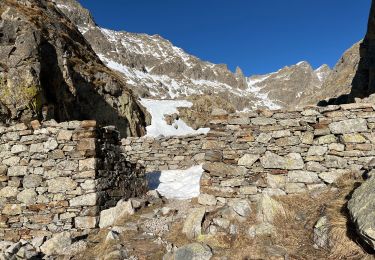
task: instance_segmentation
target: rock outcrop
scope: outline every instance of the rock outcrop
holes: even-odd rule
[[[374,60],[375,52],[375,1],[372,1],[372,3],[368,23],[367,33],[363,41],[360,46],[360,61],[358,67],[358,69],[353,81],[353,86],[348,101],[353,101],[354,98],[364,98],[369,96],[375,93],[375,58]]]
[[[360,58],[359,51],[361,41],[356,43],[350,48],[346,51],[336,64],[332,71],[328,76],[319,90],[314,92],[307,96],[302,100],[302,103],[311,105],[316,104],[320,101],[326,99],[327,99],[329,103],[329,99],[337,97],[350,93],[352,87],[352,83],[357,71]]]
[[[367,33],[364,40],[356,44],[345,53],[336,66],[333,73],[328,78],[323,87],[323,95],[321,92],[318,96],[324,99],[327,98],[323,96],[332,95],[329,100],[322,100],[317,104],[321,105],[336,104],[341,104],[357,102],[368,102],[368,100],[364,101],[360,99],[365,99],[375,93],[375,64],[374,59],[375,47],[375,3],[373,0],[372,3],[368,23]]]
[[[39,0],[5,0],[0,2],[0,13],[1,17],[0,32],[0,120],[28,121],[34,118],[45,119],[53,119],[60,121],[94,119],[104,125],[116,125],[124,136],[139,136],[143,134],[147,116],[121,78],[114,73],[103,64],[74,24],[51,2]]]
[[[354,192],[351,199],[348,203],[348,209],[351,217],[354,223],[359,236],[369,245],[375,250],[375,222],[374,224],[375,214],[374,210],[375,204],[375,192],[374,194],[375,186],[375,176],[373,176],[366,181],[358,188]]]

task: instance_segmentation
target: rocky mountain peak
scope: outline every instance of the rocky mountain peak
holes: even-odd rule
[[[325,80],[326,80],[329,75],[332,71],[330,67],[326,64],[323,64],[323,65],[316,69],[315,72],[319,79],[319,80],[323,82]]]
[[[314,92],[318,89],[320,89],[326,77],[330,74],[330,70],[328,66],[323,66],[316,70],[315,71],[307,61],[302,61],[297,64],[285,67],[276,72],[260,76],[256,76],[250,77],[251,84],[258,89],[260,95],[267,95],[268,99],[270,100],[279,107],[287,107],[292,108],[300,105],[300,100]]]
[[[54,0],[66,15],[76,22],[84,36],[104,63],[119,73],[134,92],[143,97],[167,99],[186,98],[201,95],[215,95],[226,99],[238,110],[269,107],[273,109],[295,105],[303,95],[304,87],[315,88],[321,86],[321,82],[311,67],[307,62],[302,62],[293,66],[285,68],[276,73],[260,76],[268,79],[258,81],[258,76],[247,78],[239,67],[233,74],[225,64],[214,64],[200,59],[175,46],[169,41],[159,36],[126,32],[124,31],[119,32],[105,29],[96,25],[86,10],[73,0],[68,1]],[[290,98],[281,98],[280,88],[285,89],[290,93]],[[80,12],[85,19],[78,19]],[[325,73],[322,78],[326,77]]]
[[[81,28],[89,26],[95,26],[95,23],[90,11],[84,8],[75,0],[52,0],[52,2],[56,4],[56,5],[63,13],[67,15],[72,22],[78,26],[78,28]]]

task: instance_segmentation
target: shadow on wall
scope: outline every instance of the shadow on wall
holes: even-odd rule
[[[132,133],[129,121],[126,117],[120,116],[118,111],[108,104],[104,97],[96,93],[99,91],[95,85],[84,78],[80,74],[73,70],[70,71],[70,76],[74,85],[74,90],[69,89],[70,87],[66,82],[58,62],[58,55],[54,46],[47,41],[42,45],[41,52],[42,57],[41,68],[41,81],[44,91],[46,105],[48,105],[48,117],[56,120],[60,122],[64,121],[79,120],[90,120],[94,119],[101,125],[114,125],[120,132],[123,137],[136,135],[140,133]]]
[[[342,95],[338,97],[320,101],[317,105],[319,106],[336,105],[354,103],[356,98],[365,98],[375,93],[375,0],[372,0],[372,3],[368,23],[368,27],[366,36],[364,40],[360,46],[360,60],[357,71],[352,82],[352,88],[349,94]]]
[[[161,172],[159,171],[153,171],[155,172],[146,173],[146,179],[148,183],[148,188],[151,190],[156,190],[159,186],[161,183],[160,179],[161,175]]]

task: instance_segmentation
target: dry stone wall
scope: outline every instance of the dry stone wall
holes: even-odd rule
[[[97,227],[100,210],[113,206],[121,198],[136,196],[145,191],[144,169],[130,163],[121,155],[119,143],[119,133],[112,127],[98,128],[95,121],[74,121],[59,124],[53,121],[40,123],[35,120],[29,127],[23,123],[7,127],[0,126],[0,240],[9,240],[30,239],[34,237],[48,236],[66,230],[74,232],[78,235]]]
[[[210,126],[211,130],[207,136],[203,147],[210,148],[205,157],[208,161],[203,166],[205,171],[201,180],[201,193],[212,195],[220,199],[231,198],[249,198],[256,201],[261,193],[272,195],[278,195],[295,194],[325,187],[333,183],[341,176],[347,173],[352,174],[361,174],[362,169],[375,155],[375,113],[373,104],[349,104],[348,105],[321,107],[312,107],[293,112],[277,111],[262,111],[229,115],[225,113],[215,113]]]
[[[147,172],[150,172],[166,170],[185,169],[195,165],[201,164],[205,162],[205,157],[206,147],[203,146],[207,135],[192,135],[194,136],[174,137],[152,138],[148,137],[136,138],[132,137],[122,140],[122,151],[127,160],[131,162],[140,164],[145,167]]]
[[[223,201],[227,198],[249,198],[256,201],[261,193],[273,196],[301,193],[327,187],[345,174],[362,174],[363,168],[375,155],[375,135],[372,131],[375,127],[375,104],[349,104],[339,106],[315,107],[309,107],[295,111],[272,111],[264,110],[246,113],[228,114],[224,111],[217,110],[213,115],[209,126],[211,130],[207,135],[161,138],[128,138],[122,140],[122,153],[129,161],[143,165],[148,172],[172,169],[185,169],[194,165],[203,164],[204,172],[201,179],[201,193],[215,196]]]

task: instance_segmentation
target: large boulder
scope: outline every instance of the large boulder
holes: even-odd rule
[[[193,243],[181,247],[177,249],[174,253],[175,254],[169,254],[169,256],[166,256],[162,259],[167,260],[207,260],[211,259],[212,255],[213,255],[210,248],[206,245],[198,243]]]
[[[52,238],[48,240],[40,247],[41,251],[41,252],[47,256],[64,254],[65,250],[65,248],[69,247],[72,243],[72,239],[70,233],[68,232],[64,232],[56,234],[52,237]]]
[[[355,226],[359,236],[369,245],[375,250],[375,210],[374,212],[375,204],[375,176],[372,176],[367,180],[358,188],[354,192],[352,196],[348,203],[348,208],[350,216]]]
[[[259,200],[257,204],[257,219],[259,222],[263,222],[272,224],[276,216],[280,215],[281,216],[285,216],[286,214],[285,210],[282,204],[269,196],[269,195],[264,194]]]
[[[196,208],[192,209],[185,220],[182,232],[190,239],[193,239],[198,237],[202,232],[202,222],[206,212],[206,209],[203,207],[199,208]]]
[[[138,136],[144,134],[147,116],[142,107],[138,103],[122,79],[104,65],[78,30],[76,26],[50,1],[34,0],[2,0],[0,4],[1,15],[0,36],[0,120],[17,120],[28,121],[34,118],[45,119],[53,118],[59,121],[94,119],[104,125],[116,125],[124,136]]]
[[[122,219],[127,216],[132,215],[136,212],[135,211],[130,200],[126,201],[120,200],[115,207],[114,207],[101,211],[100,216],[99,226],[100,228],[104,228],[115,225],[116,223]]]

